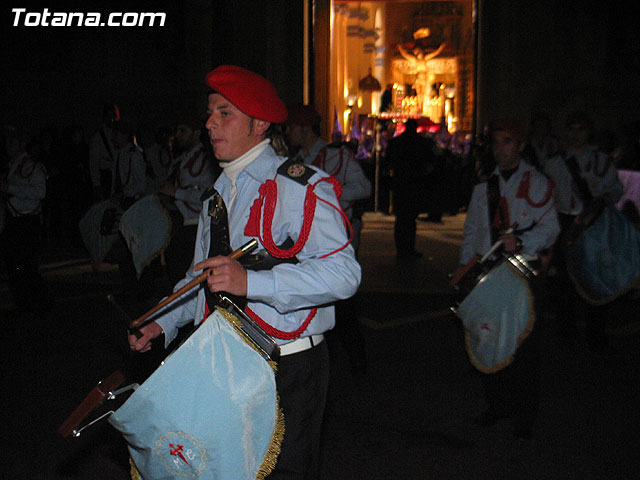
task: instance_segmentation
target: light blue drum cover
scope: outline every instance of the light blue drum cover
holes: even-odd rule
[[[532,330],[535,319],[533,296],[527,280],[506,260],[488,272],[460,304],[455,313],[460,317],[465,328],[466,349],[472,364],[482,373],[491,373],[501,370],[512,362],[517,348]]]
[[[139,278],[144,268],[165,251],[170,241],[172,225],[170,216],[163,207],[157,195],[149,195],[137,201],[126,210],[120,220],[119,228],[132,255],[133,262]]]
[[[640,277],[640,231],[623,214],[613,207],[606,207],[601,214],[566,250],[566,258],[567,270],[574,283],[579,294],[591,304],[601,305],[608,303],[638,284]]]
[[[127,442],[132,461],[144,480],[195,478],[210,480],[252,480],[265,475],[275,463],[282,435],[277,398],[275,378],[272,366],[241,338],[227,319],[225,311],[216,310],[132,395],[110,418],[110,423],[122,433]]]
[[[94,265],[100,264],[119,237],[118,233],[103,235],[100,231],[103,216],[106,210],[114,209],[120,213],[120,208],[117,204],[110,200],[106,200],[91,206],[87,212],[79,222],[79,230],[84,243],[89,253],[91,260]]]

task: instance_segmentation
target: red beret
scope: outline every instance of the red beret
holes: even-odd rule
[[[520,140],[524,140],[524,132],[521,126],[518,121],[512,118],[502,118],[492,121],[489,126],[491,134],[498,131],[504,131],[510,133],[515,139]]]
[[[205,80],[207,85],[228,100],[243,113],[253,118],[275,123],[283,123],[287,118],[287,108],[278,96],[274,85],[263,77],[255,73],[237,66],[223,65],[208,73]]]
[[[312,126],[320,124],[321,118],[318,112],[313,107],[305,105],[296,105],[288,108],[288,123],[304,126]]]

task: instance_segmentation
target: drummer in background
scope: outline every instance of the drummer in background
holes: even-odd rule
[[[145,193],[146,185],[146,166],[141,148],[136,143],[132,126],[125,122],[120,122],[116,129],[114,145],[118,148],[112,198],[115,197],[119,202],[123,211],[128,208]]]
[[[248,307],[282,348],[276,378],[278,392],[285,419],[285,436],[275,469],[268,479],[318,479],[321,429],[329,378],[329,354],[323,334],[334,326],[334,302],[354,295],[361,278],[361,270],[347,237],[334,185],[325,173],[292,161],[285,162],[280,124],[287,119],[287,110],[271,83],[257,74],[235,66],[220,66],[207,75],[209,116],[206,125],[213,150],[223,170],[215,185],[226,206],[228,228],[216,213],[219,209],[210,209],[217,220],[215,224],[209,214],[212,191],[207,194],[200,219],[193,267],[177,288],[195,277],[202,269],[213,268],[207,284],[154,322],[142,327],[142,338],[129,337],[131,348],[141,352],[151,348],[151,340],[165,333],[165,344],[175,338],[177,327],[203,318],[213,296],[205,292],[227,292],[247,299]],[[266,218],[274,218],[270,227],[275,245],[281,245],[288,237],[295,242],[302,238],[304,244],[295,256],[299,263],[280,263],[275,258],[275,267],[260,271],[247,270],[237,261],[225,256],[216,256],[214,251],[224,247],[210,232],[216,229],[221,237],[228,236],[231,249],[236,249],[256,236],[262,222],[251,207],[267,187],[277,188],[277,203],[262,209]],[[304,207],[309,185],[318,199],[314,209]],[[274,251],[272,244],[265,241],[259,251]],[[302,229],[305,219],[312,222],[310,230]]]
[[[166,181],[161,185],[159,192],[170,199],[170,204],[164,203],[172,218],[172,229],[171,242],[165,252],[169,281],[173,285],[183,278],[191,263],[193,256],[193,249],[196,239],[198,220],[202,207],[201,195],[215,180],[213,166],[201,140],[204,126],[204,119],[186,115],[178,120],[173,141],[173,150],[176,157],[170,174]]]
[[[555,184],[555,195],[561,226],[564,232],[589,203],[589,199],[584,197],[604,197],[608,203],[615,204],[623,195],[623,188],[614,165],[610,157],[589,142],[593,124],[589,116],[581,112],[577,112],[568,116],[566,123],[566,151],[548,160],[545,167],[545,172]],[[555,271],[553,292],[557,294],[554,299],[559,325],[560,338],[566,346],[573,346],[577,337],[577,321],[579,316],[585,315],[586,327],[585,334],[587,343],[592,352],[605,353],[609,347],[605,329],[605,316],[602,308],[587,304],[577,293],[573,284],[568,276],[561,248],[556,248],[554,256]],[[569,166],[575,158],[576,172],[579,176],[576,183]],[[582,195],[579,183],[585,185],[589,192]]]
[[[134,141],[133,128],[128,122],[120,121],[113,127],[113,146],[115,150],[115,157],[114,174],[110,197],[113,202],[118,204],[123,213],[145,193],[146,179],[146,165],[141,150]],[[134,304],[143,298],[143,291],[137,276],[131,253],[122,235],[118,231],[118,240],[113,244],[105,257],[105,261],[117,263],[122,286],[122,302],[128,304]],[[117,233],[117,223],[113,228]]]
[[[41,256],[42,214],[42,203],[46,193],[46,172],[44,166],[30,157],[26,150],[27,138],[25,133],[13,127],[8,127],[5,134],[5,146],[9,161],[8,176],[0,181],[0,198],[6,208],[4,229],[0,224],[0,248],[8,270],[9,278],[8,284],[15,303],[19,308],[46,308],[50,306],[48,297],[39,270],[38,260]]]
[[[107,104],[103,106],[101,127],[91,136],[89,144],[89,167],[93,190],[94,201],[108,199],[113,188],[113,177],[115,169],[117,150],[114,144],[114,140],[117,125],[120,120],[120,113],[117,105],[111,104]]]
[[[286,129],[286,136],[291,146],[299,148],[294,158],[308,165],[314,166],[337,178],[342,188],[341,205],[351,223],[353,234],[352,245],[357,254],[362,226],[360,206],[357,202],[371,197],[371,185],[350,148],[345,144],[332,144],[320,138],[320,114],[311,106],[296,105],[289,108]],[[348,355],[352,369],[355,374],[363,374],[366,370],[366,358],[364,338],[356,316],[354,298],[336,304],[336,313],[337,321],[335,331]]]
[[[173,163],[173,159],[168,140],[171,134],[170,130],[165,127],[154,131],[150,125],[143,125],[138,129],[137,142],[142,150],[146,166],[146,193],[156,193],[159,189],[161,185],[165,183],[171,171],[171,167]]]
[[[320,138],[320,126],[321,118],[317,111],[311,106],[297,105],[289,108],[289,115],[286,128],[287,138],[292,147],[300,147],[294,158],[299,159],[307,165],[315,166],[333,176],[339,181],[342,187],[342,194],[340,198],[340,203],[352,224],[354,235],[352,244],[357,252],[362,223],[359,217],[354,218],[354,206],[356,201],[370,198],[372,188],[361,167],[355,158],[350,148],[346,145],[333,146]]]
[[[490,125],[492,151],[497,165],[488,180],[475,186],[473,190],[463,231],[463,242],[460,254],[460,270],[476,255],[483,256],[499,238],[506,252],[519,252],[529,261],[533,263],[539,260],[539,253],[553,245],[560,230],[552,194],[553,184],[543,175],[521,158],[524,142],[523,131],[516,121],[511,119],[494,120]],[[540,315],[536,315],[538,322],[533,331],[517,349],[514,361],[504,369],[492,374],[481,374],[488,409],[474,420],[477,425],[490,426],[502,419],[510,418],[515,438],[530,439],[539,404],[539,349],[538,343]],[[499,200],[495,213],[489,213],[488,191],[490,182],[498,186]],[[541,286],[534,283],[531,287],[535,297]]]

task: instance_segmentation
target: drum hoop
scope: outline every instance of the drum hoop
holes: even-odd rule
[[[525,284],[528,296],[529,307],[531,314],[525,326],[522,331],[518,336],[516,343],[516,347],[513,353],[503,360],[494,365],[488,367],[481,363],[474,354],[472,349],[470,332],[465,327],[465,345],[471,364],[482,373],[487,374],[495,373],[503,369],[512,363],[515,358],[515,354],[520,346],[533,330],[536,320],[536,314],[534,306],[534,300],[533,293],[530,287],[529,282],[522,274],[509,260],[506,264],[519,280]]]
[[[504,257],[515,269],[519,276],[523,277],[529,281],[537,275],[536,271],[532,268],[528,261],[519,253],[515,253]]]
[[[509,264],[513,267],[513,271],[520,277],[529,280],[537,276],[537,272],[530,266],[528,261],[521,255],[516,253],[508,255],[504,254],[499,257],[487,271],[483,268],[482,272],[478,273],[470,282],[472,285],[468,292],[462,299],[466,298],[473,290],[493,269],[498,268],[501,264],[505,262]],[[471,271],[471,269],[460,279],[463,280],[467,274]],[[457,284],[460,285],[461,281]],[[461,303],[462,300],[457,303]]]
[[[236,315],[235,315],[221,307],[216,307],[216,309],[227,321],[245,342],[253,349],[264,358],[265,353],[262,348],[254,342],[252,338],[246,333],[242,327],[242,324]],[[273,360],[266,360],[273,370],[275,375],[277,373],[277,363]]]

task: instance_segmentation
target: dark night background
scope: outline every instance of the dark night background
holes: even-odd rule
[[[252,69],[270,78],[287,104],[302,101],[302,1],[272,0],[266,1],[192,0],[125,2],[89,2],[11,2],[0,8],[1,81],[3,93],[0,106],[0,120],[37,130],[50,123],[64,125],[74,122],[84,125],[88,134],[99,125],[101,105],[107,101],[119,104],[123,117],[133,122],[168,123],[180,113],[204,108],[204,75],[218,64],[233,63]],[[539,1],[486,0],[478,2],[478,20],[476,114],[478,126],[495,116],[513,115],[527,118],[533,110],[547,110],[558,127],[570,111],[578,109],[593,113],[597,126],[618,130],[630,121],[637,120],[640,107],[640,30],[630,2],[603,3],[595,0]],[[166,12],[165,27],[13,27],[13,7],[42,12],[45,5],[50,11],[111,12]],[[330,0],[313,1],[315,18],[327,18]],[[311,92],[320,103],[326,99],[326,86],[317,81]],[[323,78],[323,50],[316,46],[315,57],[318,78]],[[324,25],[317,24],[316,35],[325,36]]]
[[[541,417],[532,443],[515,443],[506,424],[488,430],[473,426],[468,418],[479,413],[483,405],[480,382],[467,360],[461,328],[449,311],[448,274],[456,264],[463,216],[444,217],[444,225],[419,224],[418,248],[426,258],[408,267],[395,263],[392,217],[374,215],[365,229],[360,254],[365,283],[361,291],[359,317],[365,331],[369,369],[364,378],[353,377],[344,351],[333,337],[332,384],[326,418],[324,478],[335,480],[365,478],[376,480],[428,478],[521,479],[638,479],[638,415],[640,378],[637,322],[638,299],[623,305],[612,317],[621,328],[613,343],[619,353],[605,359],[590,354],[582,343],[575,352],[565,352],[552,340],[545,344]],[[217,65],[231,63],[252,69],[270,78],[287,104],[302,100],[302,0],[188,0],[128,2],[37,2],[10,0],[0,7],[0,124],[15,124],[34,134],[52,123],[61,129],[72,123],[82,124],[88,137],[99,125],[103,103],[117,102],[125,120],[157,126],[171,124],[182,112],[205,110],[204,75]],[[46,282],[59,303],[47,317],[2,309],[4,381],[7,391],[2,413],[6,435],[0,477],[16,479],[128,479],[127,457],[121,437],[106,424],[75,439],[61,439],[55,430],[102,375],[110,374],[124,354],[118,348],[124,341],[122,320],[104,298],[105,291],[116,292],[120,285],[115,271],[94,275],[83,256],[72,275],[55,271],[66,269],[51,263]],[[525,122],[534,108],[548,110],[558,128],[572,109],[585,109],[594,115],[597,126],[616,129],[640,117],[640,30],[634,3],[587,0],[482,0],[480,4],[476,103],[478,126],[496,115],[517,115]],[[166,12],[165,27],[13,27],[13,7],[29,11],[92,12]],[[326,19],[330,0],[315,0],[318,16]],[[317,78],[322,78],[321,65],[319,47],[315,52]],[[319,81],[312,93],[326,98]],[[48,262],[63,258],[61,248]],[[71,256],[70,273],[78,259]]]
[[[278,86],[281,95],[289,102],[297,101],[301,91],[301,49],[292,37],[301,35],[301,9],[282,0],[266,2],[213,2],[205,0],[178,0],[146,2],[29,2],[5,3],[1,8],[0,44],[2,48],[0,123],[13,123],[34,132],[49,124],[61,126],[76,123],[84,125],[87,135],[99,126],[102,105],[109,102],[118,104],[123,118],[135,123],[168,124],[182,113],[205,110],[204,75],[216,66],[225,63],[235,63],[268,75]],[[166,12],[166,25],[150,27],[13,27],[14,15],[11,9],[26,8],[27,12],[42,12],[46,6],[50,12],[100,12],[105,19],[110,12]]]

